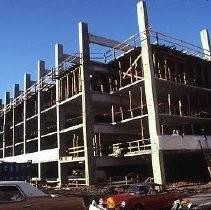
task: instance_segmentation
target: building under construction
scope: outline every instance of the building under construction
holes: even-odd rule
[[[209,148],[211,141],[211,59],[209,35],[207,30],[201,31],[202,48],[193,45],[164,35],[160,33],[149,30],[145,1],[137,4],[139,32],[123,43],[91,34],[87,23],[79,23],[79,53],[72,55],[63,52],[63,45],[55,44],[55,67],[46,70],[44,61],[38,61],[38,77],[36,81],[32,81],[29,74],[24,75],[24,90],[20,91],[18,83],[14,85],[13,95],[6,91],[4,102],[0,101],[0,160],[20,162],[32,161],[33,167],[33,176],[40,178],[54,178],[60,183],[77,180],[84,184],[89,185],[97,183],[103,175],[107,177],[124,176],[130,173],[139,174],[143,179],[152,175],[157,183],[162,183],[190,178],[200,180],[209,179],[209,169]],[[91,51],[93,45],[100,46],[99,49],[106,49],[103,53],[95,54]]]

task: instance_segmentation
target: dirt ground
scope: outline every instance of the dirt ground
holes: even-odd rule
[[[91,203],[93,199],[97,200],[101,197],[106,195],[113,194],[117,193],[122,191],[125,186],[121,186],[87,186],[75,187],[71,187],[60,189],[47,189],[48,193],[56,194],[71,195],[75,195],[82,196],[84,199],[87,206]],[[211,182],[207,183],[198,183],[182,182],[179,182],[175,183],[171,183],[166,185],[166,189],[181,192],[189,196],[200,193],[205,192],[211,192]]]
[[[175,183],[167,184],[167,186],[166,186],[168,189],[177,191],[185,193],[189,195],[193,194],[197,194],[198,193],[211,191],[211,182],[205,183],[198,183],[182,182],[179,182]]]
[[[125,187],[125,185],[119,186],[110,186],[100,185],[98,186],[87,186],[71,187],[67,187],[60,189],[56,189],[50,188],[46,189],[49,193],[66,194],[86,195],[102,195],[121,192]],[[175,183],[170,183],[166,185],[166,187],[168,190],[172,190],[181,192],[189,194],[194,194],[204,192],[211,191],[211,182],[207,183],[203,183],[183,182],[177,182]]]

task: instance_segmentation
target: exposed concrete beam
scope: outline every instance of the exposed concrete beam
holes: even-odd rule
[[[92,35],[94,34],[89,34],[89,39],[90,43],[93,43],[98,45],[112,48],[124,51],[125,52],[127,52],[129,50],[134,49],[134,47],[128,44],[122,43],[121,42],[106,38],[100,36]]]
[[[59,159],[58,152],[58,148],[54,148],[56,149],[51,149],[45,150],[38,152],[36,152],[25,154],[15,156],[15,159],[14,156],[4,158],[4,161],[7,162],[20,162],[18,163],[25,162],[31,160],[33,160],[33,163],[48,162],[57,161]]]
[[[204,51],[204,57],[209,60],[211,60],[211,45],[210,40],[209,33],[207,29],[205,29],[201,31],[200,34],[201,39],[202,47]]]
[[[77,130],[83,128],[83,124],[79,124],[79,125],[72,126],[68,128],[61,130],[60,133],[65,133]]]

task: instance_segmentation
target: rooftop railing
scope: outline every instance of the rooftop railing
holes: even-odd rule
[[[175,38],[172,37],[159,32],[154,31],[150,29],[148,33],[150,37],[150,41],[152,44],[159,45],[171,48],[171,49],[179,51],[188,55],[190,55],[201,58],[202,59],[207,60],[207,56],[211,55],[210,54],[210,51],[203,49],[203,48],[188,42]],[[131,49],[135,49],[137,47],[141,47],[144,40],[142,40],[142,36],[147,32],[145,31],[144,31],[140,33],[137,33],[133,35],[121,43],[105,52],[105,61],[108,62],[113,60],[119,57],[120,56],[124,55],[125,51],[124,48],[128,47],[130,45]]]

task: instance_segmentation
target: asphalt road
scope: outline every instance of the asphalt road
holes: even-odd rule
[[[203,192],[205,193],[200,193],[193,195],[189,197],[187,197],[188,201],[189,199],[190,201],[193,205],[193,206],[197,206],[192,209],[202,209],[206,210],[204,209],[209,210],[207,209],[211,210],[211,192]]]

